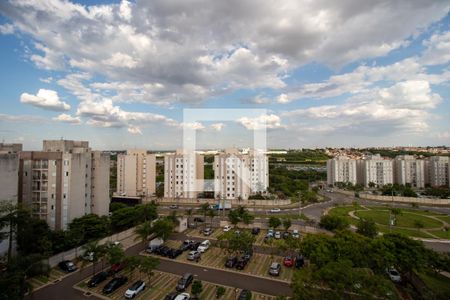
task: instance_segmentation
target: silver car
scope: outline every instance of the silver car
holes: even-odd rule
[[[187,259],[191,261],[195,261],[197,262],[199,261],[201,257],[201,253],[198,251],[190,251],[188,254]]]

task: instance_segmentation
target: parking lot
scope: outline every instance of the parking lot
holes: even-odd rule
[[[283,257],[275,255],[272,256],[267,254],[255,253],[243,270],[238,270],[235,268],[226,268],[225,263],[227,258],[230,254],[226,250],[215,247],[210,247],[206,252],[201,255],[201,259],[197,262],[194,262],[187,260],[187,253],[190,251],[186,251],[173,260],[181,262],[188,263],[229,271],[258,276],[266,277],[272,279],[281,280],[289,282],[291,281],[294,271],[294,267],[287,267],[283,266]],[[272,262],[279,262],[282,266],[280,274],[278,277],[271,276],[267,273]],[[165,243],[165,246],[172,248],[179,248],[182,242],[180,241],[170,240]],[[142,255],[149,255],[145,251],[140,254]],[[164,257],[156,256],[165,259],[170,259]]]
[[[133,299],[163,299],[168,294],[174,291],[180,276],[160,271],[154,271],[154,275],[151,277],[151,281],[149,280],[148,276],[143,275],[142,278],[136,271],[134,274],[124,273],[129,279],[127,283],[118,289],[113,293],[109,295],[104,295],[102,292],[103,287],[106,285],[110,278],[94,288],[88,288],[87,285],[89,278],[77,284],[77,288],[82,289],[86,292],[90,292],[105,297],[112,299],[124,299],[124,294],[128,287],[136,280],[141,279],[147,283],[147,288],[136,297]],[[215,299],[216,292],[218,285],[202,280],[203,290],[199,297],[202,299]],[[222,299],[234,299],[242,290],[230,287],[222,286],[225,288],[225,293]],[[263,300],[273,300],[277,297],[252,292],[253,296],[252,299]],[[186,291],[191,295],[191,285]],[[151,282],[151,285],[150,288],[148,282]]]

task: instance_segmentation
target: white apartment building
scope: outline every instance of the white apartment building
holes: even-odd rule
[[[155,193],[156,169],[156,157],[152,154],[147,154],[147,150],[127,150],[126,154],[119,154],[117,158],[117,195],[133,197],[146,196],[150,196]]]
[[[18,187],[19,155],[17,152],[22,150],[22,144],[6,144],[0,143],[0,201],[3,203],[9,203],[13,205],[17,204],[18,196]],[[9,245],[9,238],[4,238],[6,239],[0,240],[0,256],[4,254],[8,251]],[[9,230],[9,226],[7,229],[6,227],[2,229],[6,232],[10,231]]]
[[[402,155],[398,156],[394,159],[394,182],[400,184],[404,185],[409,184],[413,187],[418,188],[425,188],[425,161],[417,159],[411,155]]]
[[[168,154],[164,156],[164,197],[173,199],[178,198],[196,198],[199,192],[203,192],[204,164],[203,156],[196,153],[186,153],[182,150],[178,150],[173,154]]]
[[[427,174],[426,182],[432,186],[436,187],[441,186],[450,186],[449,180],[450,168],[449,157],[445,156],[435,156],[427,158],[425,163],[426,165],[426,176]]]
[[[338,182],[350,183],[355,184],[357,183],[357,167],[356,160],[348,158],[349,157],[340,156],[335,158],[327,160],[327,185],[334,185]]]
[[[109,208],[109,168],[110,160],[109,155],[98,151],[91,151],[88,142],[82,141],[55,140],[43,142],[43,151],[26,151],[20,153],[19,172],[19,202],[29,205],[34,215],[46,221],[52,229],[67,229],[67,225],[74,219],[90,213],[95,213],[101,215],[107,215]]]
[[[266,155],[253,150],[245,154],[240,153],[237,149],[226,149],[224,153],[219,154],[214,156],[214,186],[215,198],[220,197],[226,199],[235,199],[240,198],[246,200],[251,194],[262,193],[266,191],[269,183],[268,175],[269,175],[268,159]]]
[[[358,170],[360,174],[357,181],[367,187],[368,187],[371,182],[378,186],[382,186],[388,184],[393,184],[393,164],[392,160],[383,158],[378,154],[374,155],[367,156],[362,160],[358,161]]]

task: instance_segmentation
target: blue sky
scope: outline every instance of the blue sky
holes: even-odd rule
[[[133,147],[152,149],[173,149],[182,146],[183,125],[197,129],[197,148],[219,148],[233,146],[252,146],[253,130],[264,123],[270,148],[339,147],[351,146],[450,145],[449,99],[450,61],[450,2],[401,0],[395,1],[289,1],[277,2],[249,0],[243,1],[73,1],[14,0],[0,2],[0,138],[8,142],[23,142],[26,149],[39,149],[43,139],[63,138],[88,140],[95,149],[123,149]],[[267,109],[265,114],[229,121],[183,122],[183,108],[208,108]]]

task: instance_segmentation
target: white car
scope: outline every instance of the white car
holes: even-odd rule
[[[223,231],[226,232],[230,231],[232,228],[232,226],[230,225],[226,225],[225,227],[224,225]]]
[[[401,282],[401,276],[399,272],[393,267],[390,268],[385,271],[388,273],[388,274],[391,280],[391,281],[396,282]]]
[[[198,247],[197,250],[198,251],[201,253],[205,253],[204,252],[209,249],[210,245],[210,241],[208,240],[203,241]]]
[[[131,299],[138,295],[138,294],[144,290],[145,290],[145,282],[141,280],[138,280],[132,285],[128,288],[124,295],[126,299]]]
[[[272,213],[277,213],[281,212],[281,209],[279,208],[273,208],[272,210],[271,208],[269,212]]]
[[[176,300],[189,300],[190,298],[190,294],[188,293],[182,293],[178,295],[177,295],[175,299]]]
[[[298,239],[300,235],[298,230],[293,230],[292,237],[296,239]]]
[[[275,239],[281,239],[281,233],[278,231],[276,231],[274,235]]]

